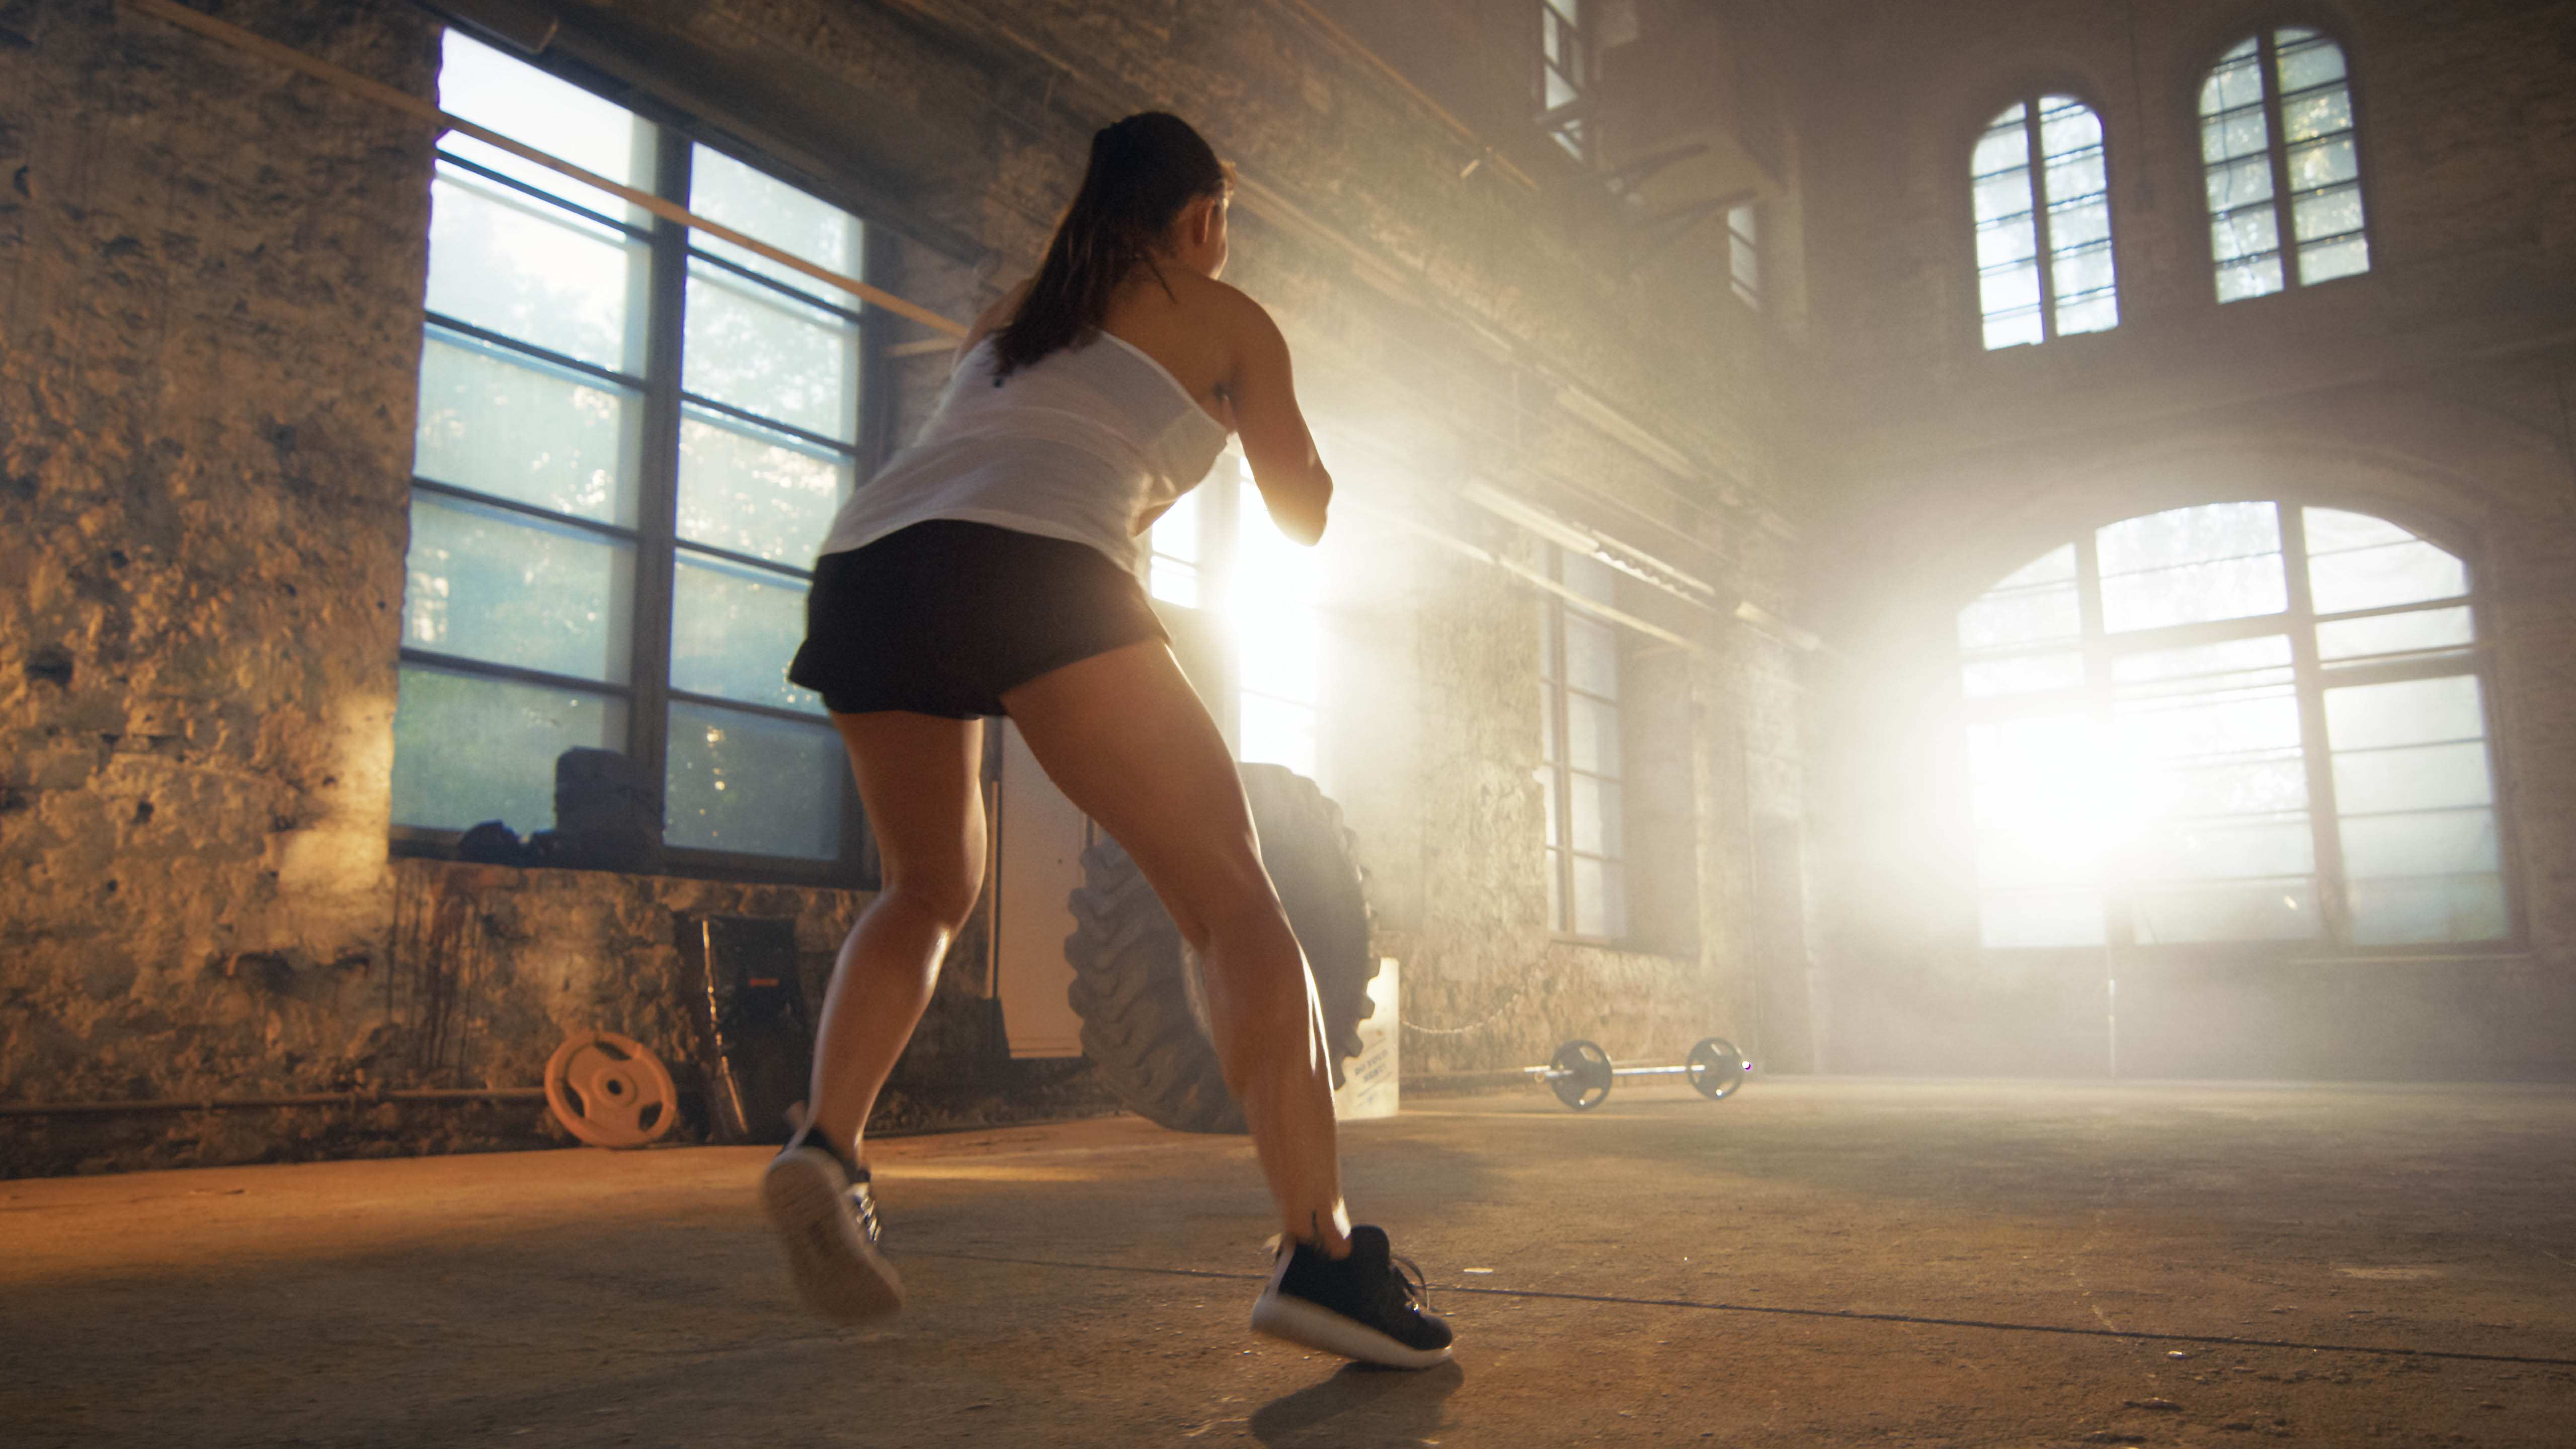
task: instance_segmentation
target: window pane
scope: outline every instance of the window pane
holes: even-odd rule
[[[1568,613],[1564,621],[1567,677],[1572,688],[1604,699],[1615,700],[1618,696],[1617,639],[1611,625],[1574,613]]]
[[[2187,681],[2186,687],[2239,686],[2261,683],[2278,684],[2289,682],[2292,651],[2288,636],[2276,634],[2179,648],[2125,653],[2113,661],[2112,672],[2115,683],[2142,687],[2156,681]]]
[[[1972,699],[2039,693],[2080,687],[2085,681],[2084,655],[2078,653],[2021,656],[1999,660],[1968,662],[1963,669],[1963,685],[1966,696]]]
[[[2305,520],[2311,532],[2309,547],[2311,587],[2317,612],[2327,614],[2465,596],[2469,587],[2464,564],[2457,557],[2399,528],[2365,516],[2312,508],[2305,510]]]
[[[2051,237],[2058,256],[2058,280],[2062,291],[2066,285],[2066,267],[2070,254],[2100,252],[2107,282],[2110,231],[2107,202],[2097,193],[2088,199],[2053,205],[2050,216]]]
[[[2333,766],[2338,806],[2348,816],[2461,806],[2484,806],[2493,802],[2487,747],[2480,741],[2336,753]]]
[[[1619,865],[1578,856],[1572,860],[1573,894],[1572,930],[1575,934],[1615,939],[1624,935],[1624,874]]]
[[[2028,169],[2022,166],[1975,179],[1971,189],[1975,220],[1981,225],[1989,225],[2028,216],[2035,210]]]
[[[1565,703],[1569,742],[1569,762],[1574,769],[1614,777],[1620,773],[1619,721],[1616,707],[1580,694],[1568,694]]]
[[[1982,944],[1997,949],[2100,945],[2106,938],[2102,896],[2097,888],[2083,887],[2032,891],[1984,891],[1979,898]]]
[[[2263,94],[2258,41],[2251,36],[2227,53],[2204,81],[2200,103],[2201,114],[2208,115],[2261,102]]]
[[[2254,751],[2274,750],[2295,752],[2301,748],[2300,716],[2295,691],[2285,683],[2256,689],[2237,690],[2200,697],[2187,696],[2121,704],[2118,733],[2123,749],[2134,759],[2151,764],[2158,761],[2196,762]]]
[[[1545,840],[1550,849],[1561,849],[1565,844],[1554,770],[1541,772],[1542,792],[1544,800]]]
[[[552,826],[554,763],[563,750],[579,747],[623,749],[627,733],[626,704],[618,699],[474,676],[408,663],[400,669],[399,700],[394,722],[393,821],[413,827],[460,830],[497,818],[522,835]]]
[[[2103,194],[2106,188],[2103,154],[2098,149],[2062,158],[2052,157],[2047,166],[2044,178],[2044,192],[2052,208],[2079,199]]]
[[[2240,822],[2224,820],[2161,824],[2146,829],[2131,847],[2129,864],[2138,880],[2156,882],[2242,881],[2248,878],[2304,881],[2315,871],[2314,835],[2304,814],[2293,820]]]
[[[2089,884],[2099,880],[2101,835],[2107,815],[2108,773],[2090,721],[2079,713],[1973,722],[1967,729],[1980,885],[1989,889],[2037,884]]]
[[[628,615],[634,585],[631,545],[525,515],[419,492],[412,501],[403,640],[408,647],[608,683],[625,683],[631,670]]]
[[[2100,147],[2103,137],[2102,128],[2094,112],[2079,101],[2067,96],[2048,96],[2041,99],[2041,135],[2043,156],[2053,159]]]
[[[1238,630],[1238,684],[1242,689],[1304,704],[1318,702],[1323,639],[1319,619],[1310,607],[1274,599],[1267,600],[1261,613]]]
[[[677,529],[682,539],[799,567],[810,561],[853,477],[853,464],[846,456],[825,452],[803,442],[707,414],[693,414],[683,419],[680,431]]]
[[[2358,187],[2344,187],[2295,199],[2292,206],[2294,235],[2304,242],[2360,231],[2364,222]]]
[[[821,712],[820,697],[786,682],[785,672],[804,633],[806,584],[775,573],[681,553],[675,564],[670,680],[674,689],[763,705]]]
[[[1309,706],[1263,694],[1245,692],[1238,695],[1239,757],[1243,763],[1276,763],[1311,779],[1318,775],[1317,711]]]
[[[2279,244],[2277,214],[2269,204],[2240,210],[2214,220],[2212,230],[2213,253],[2221,261],[2263,257],[2276,252]]]
[[[1559,931],[1570,930],[1570,922],[1563,897],[1563,876],[1565,857],[1560,851],[1551,849],[1545,852],[1546,870],[1546,887],[1549,929]]]
[[[808,725],[685,703],[674,703],[670,708],[665,840],[669,846],[805,859],[831,859],[840,853],[842,781],[847,765],[841,740],[828,725]]]
[[[2330,745],[2339,753],[2420,744],[2484,740],[2485,730],[2480,683],[2474,674],[2329,689],[2324,696]]]
[[[1201,581],[1198,569],[1193,565],[1176,561],[1159,553],[1149,560],[1149,593],[1154,598],[1180,607],[1193,609],[1201,607]]]
[[[1980,276],[1981,307],[1990,324],[2018,315],[2036,317],[2040,299],[2039,272],[2034,261],[1985,270]]]
[[[2279,553],[2277,514],[2270,503],[2234,503],[2175,510],[2106,526],[2099,533],[2105,627],[2114,632],[2268,614],[2287,607],[2286,581]]]
[[[1960,644],[1968,650],[1994,649],[2076,638],[2080,628],[2074,549],[2070,544],[2044,556],[1998,583],[1996,587],[1962,610],[1959,619]]]
[[[1201,490],[1194,489],[1180,495],[1154,524],[1148,533],[1153,552],[1184,563],[1198,563],[1202,555]]]
[[[653,135],[650,125],[613,103],[475,41],[452,27],[444,33],[438,102],[443,110],[623,185],[647,190],[652,184]],[[441,148],[597,212],[641,223],[648,218],[627,202],[459,132],[442,135]]]
[[[2243,758],[2158,770],[2152,777],[2147,792],[2157,813],[2174,820],[2285,814],[2306,811],[2309,801],[2306,767],[2300,750],[2248,751]],[[2312,851],[2298,868],[2305,871]]]
[[[2354,881],[2348,889],[2352,936],[2357,944],[2375,945],[2504,939],[2510,934],[2501,877],[2487,873],[2445,877]]]
[[[1571,845],[1577,852],[1615,859],[1622,857],[1621,804],[1619,782],[1577,773],[1569,776]]]
[[[2003,112],[1981,137],[1972,153],[1971,177],[1983,177],[2028,164],[2028,141],[2024,106],[2017,104]]]
[[[2299,259],[2299,274],[2303,286],[2367,272],[2369,268],[2367,239],[2355,237],[2349,240],[2302,248]]]
[[[2356,149],[2352,137],[2345,137],[2290,147],[2288,155],[2289,184],[2293,193],[2311,191],[2354,180],[2358,174]]]
[[[2324,933],[2312,880],[2298,878],[2275,881],[2247,881],[2218,885],[2141,890],[2133,898],[2133,915],[2140,944],[2275,939],[2315,939]]]
[[[2018,312],[1986,318],[1983,329],[1984,344],[1987,350],[1997,350],[2015,346],[2039,344],[2043,339],[2042,326],[2038,310],[2034,306]]]
[[[2320,624],[2317,630],[2320,658],[2330,661],[2458,647],[2473,643],[2473,622],[2469,608],[2459,607],[2375,616]]]
[[[647,270],[644,245],[533,200],[501,191],[448,169],[434,179],[426,307],[431,311],[603,368],[633,375],[641,371],[641,317],[641,289]]]
[[[2299,29],[2283,29],[2275,34],[2279,87],[2285,95],[2343,78],[2347,73],[2343,54],[2335,43],[2313,32]]]
[[[2283,270],[2278,256],[2271,256],[2254,261],[2224,266],[2219,269],[2216,280],[2219,300],[2223,302],[2276,293],[2283,289]]]
[[[2341,85],[2329,89],[2285,97],[2282,108],[2285,140],[2295,143],[2345,132],[2354,128],[2349,90]]]
[[[691,210],[835,273],[855,277],[861,266],[862,226],[858,218],[705,145],[694,145],[690,190]],[[702,232],[692,232],[692,244],[700,251],[727,259],[838,306],[856,307],[852,297],[799,271]]]
[[[2026,215],[1982,226],[1975,235],[1980,273],[2001,273],[2015,266],[2029,264],[2036,255],[2036,222]],[[1992,283],[1988,283],[1985,298],[1990,305],[1999,297]],[[2033,290],[2021,295],[2023,305],[2036,298]],[[2036,289],[2034,275],[2029,287]]]
[[[2254,106],[2208,117],[2200,124],[2204,162],[2212,171],[2240,169],[2248,163],[2259,164],[2264,170],[2268,187],[2270,129],[2263,107]]]
[[[688,391],[844,443],[855,440],[858,411],[857,326],[833,314],[792,300],[764,286],[694,261],[687,288],[683,385]]]
[[[2341,834],[2347,874],[2357,881],[2380,878],[2442,876],[2496,871],[2499,855],[2492,812],[2484,807],[2343,818]]]
[[[2273,177],[2268,155],[2259,153],[2251,157],[2213,166],[2206,172],[2205,185],[2208,204],[2214,214],[2233,212],[2240,208],[2271,200],[2274,194]],[[2268,250],[2270,234],[2232,226],[2218,233],[2232,249],[2225,255],[2241,255],[2245,250]]]
[[[526,358],[519,358],[433,330],[424,345],[414,471],[421,477],[597,521],[633,526],[642,407],[638,395]]]

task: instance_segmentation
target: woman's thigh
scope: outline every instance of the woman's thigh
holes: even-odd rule
[[[923,903],[961,918],[971,908],[984,872],[985,822],[980,780],[983,722],[900,711],[832,715],[849,754],[859,793],[882,860],[885,887],[921,896]]]
[[[1188,935],[1197,937],[1210,916],[1257,902],[1275,907],[1239,774],[1217,728],[1164,643],[1151,641],[1115,649],[1051,671],[1001,696],[1040,765],[1070,800],[1128,850]]]

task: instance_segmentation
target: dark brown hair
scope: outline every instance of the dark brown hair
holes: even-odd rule
[[[1149,268],[1174,219],[1193,201],[1231,192],[1231,174],[1207,143],[1188,123],[1164,112],[1140,112],[1096,131],[1082,183],[1052,238],[1043,262],[1015,317],[994,335],[998,377],[1087,339],[1100,327],[1115,289],[1140,265]]]

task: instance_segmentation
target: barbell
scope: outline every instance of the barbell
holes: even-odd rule
[[[1616,1066],[1605,1050],[1587,1039],[1570,1039],[1561,1046],[1548,1064],[1521,1069],[1546,1085],[1560,1102],[1577,1111],[1589,1110],[1606,1099],[1616,1079],[1624,1077],[1684,1075],[1694,1090],[1712,1101],[1721,1100],[1740,1089],[1752,1067],[1732,1043],[1712,1036],[1693,1045],[1680,1065]]]

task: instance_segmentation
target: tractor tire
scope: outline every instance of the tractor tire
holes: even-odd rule
[[[1086,881],[1068,900],[1077,924],[1065,947],[1075,974],[1067,999],[1082,1021],[1081,1043],[1102,1080],[1128,1109],[1170,1129],[1235,1134],[1247,1130],[1243,1113],[1224,1080],[1212,1036],[1198,961],[1132,858],[1106,835],[1082,857]],[[1374,1009],[1367,990],[1375,974],[1365,876],[1339,810],[1313,782],[1273,764],[1241,767],[1264,861],[1313,974],[1338,1087],[1345,1059],[1359,1052],[1358,1026]]]

